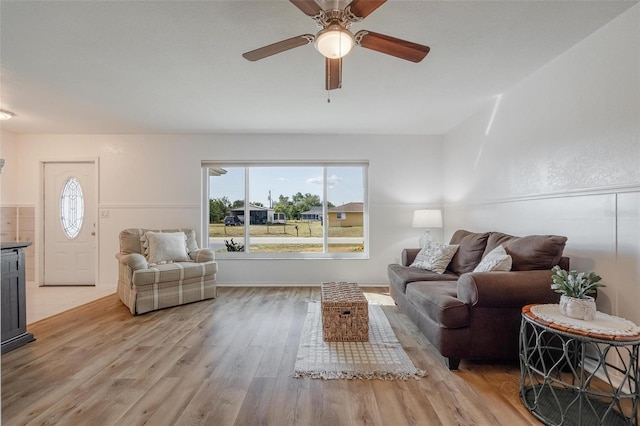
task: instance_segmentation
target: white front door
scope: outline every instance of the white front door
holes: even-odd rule
[[[46,162],[44,166],[44,263],[43,285],[95,285],[95,260],[96,230],[95,226],[96,210],[95,181],[95,164],[91,162]]]

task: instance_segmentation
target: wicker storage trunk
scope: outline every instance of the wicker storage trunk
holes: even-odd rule
[[[323,339],[328,342],[337,341],[368,341],[369,322],[368,309],[368,302],[359,287],[356,283],[337,282],[322,283],[321,290],[321,297],[323,332]]]

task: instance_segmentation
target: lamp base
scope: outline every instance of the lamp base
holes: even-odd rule
[[[432,237],[429,231],[427,230],[422,236],[419,240],[419,245],[421,249],[422,249],[428,246],[432,241]]]

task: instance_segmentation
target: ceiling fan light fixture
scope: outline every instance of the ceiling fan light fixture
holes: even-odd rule
[[[353,34],[349,31],[338,24],[331,24],[317,34],[315,38],[315,47],[321,54],[327,58],[332,59],[342,58],[349,53],[355,44]]]

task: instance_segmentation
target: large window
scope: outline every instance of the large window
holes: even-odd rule
[[[208,205],[206,223],[209,230],[209,247],[215,249],[222,258],[274,257],[295,258],[364,258],[368,256],[367,239],[367,162],[349,163],[330,162],[316,163],[221,163],[203,162],[206,198]]]

